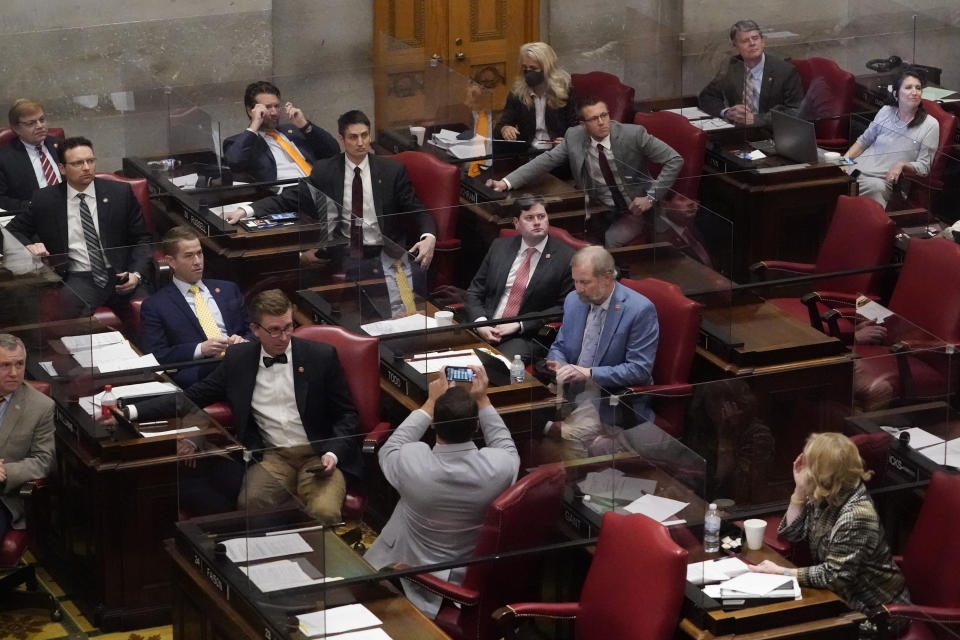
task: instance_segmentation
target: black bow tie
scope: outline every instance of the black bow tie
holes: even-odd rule
[[[263,359],[264,366],[268,368],[276,363],[280,363],[284,364],[287,363],[287,357],[285,352],[274,357],[265,356]]]

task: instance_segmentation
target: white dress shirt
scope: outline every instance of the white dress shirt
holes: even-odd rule
[[[227,333],[223,317],[215,300],[208,289],[201,280],[195,284],[199,288],[199,292],[209,308],[219,330],[224,337],[229,337]],[[189,291],[191,285],[173,276],[172,282],[184,297],[188,306],[196,317],[195,299],[194,294]],[[193,354],[193,359],[199,359],[204,357],[201,350],[201,343],[198,343]]]
[[[533,142],[540,141],[547,141],[551,140],[547,127],[545,119],[546,107],[546,96],[540,96],[532,94],[535,111],[535,133]]]
[[[80,192],[67,183],[67,210],[68,250],[70,265],[69,270],[73,272],[91,272],[90,260],[80,214],[80,200],[76,197]],[[85,199],[98,235],[100,234],[95,183],[91,182],[82,192],[87,196]],[[104,262],[108,259],[104,253]],[[111,266],[107,264],[108,271]]]
[[[278,141],[261,131],[256,131],[255,133],[261,137],[266,143],[272,154],[276,164],[277,170],[277,180],[281,180],[308,177],[300,167],[287,153],[281,146]],[[274,130],[277,134],[289,143],[292,147],[297,148],[297,145],[291,141],[282,133],[278,130]]]
[[[36,147],[23,142],[25,148],[39,186],[41,188],[48,186],[42,167],[40,156],[37,152]],[[41,144],[41,148],[51,165],[58,178],[62,181],[62,177],[59,171],[58,164],[58,160],[54,158],[45,145]]]
[[[287,363],[275,363],[270,367],[265,366],[263,358],[271,356],[261,349],[255,386],[252,397],[251,408],[253,416],[263,435],[265,444],[272,447],[290,447],[310,444],[298,410],[294,386],[292,356],[292,342],[285,351]]]
[[[344,156],[345,162],[343,199],[343,213],[347,227],[345,231],[346,236],[350,238],[349,227],[349,221],[352,208],[352,199],[353,183],[356,167],[360,166],[363,192],[363,245],[368,246],[382,245],[382,237],[377,218],[373,195],[369,164],[369,157],[365,155],[362,161],[358,164],[354,164],[348,157]]]

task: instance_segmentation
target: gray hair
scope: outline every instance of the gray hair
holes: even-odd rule
[[[15,351],[18,347],[26,353],[26,349],[21,339],[11,334],[3,333],[0,336],[0,348],[9,351]]]
[[[738,21],[731,26],[729,34],[731,42],[735,42],[736,34],[742,32],[758,31],[762,38],[763,35],[762,31],[757,23],[753,20],[746,19]]]
[[[575,253],[571,261],[571,267],[577,266],[583,264],[589,264],[593,267],[593,276],[602,276],[609,273],[616,279],[617,273],[614,258],[604,247],[597,245],[590,245],[579,250]]]

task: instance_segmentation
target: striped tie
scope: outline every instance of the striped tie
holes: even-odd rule
[[[417,310],[413,292],[403,268],[402,260],[396,260],[393,264],[396,280],[397,288],[404,306],[407,314],[414,314]]]
[[[109,276],[100,241],[90,210],[85,200],[86,193],[78,193],[80,217],[84,236],[88,252],[92,275],[94,283],[101,287],[105,287],[109,280]]]
[[[757,113],[758,96],[750,74],[749,72],[745,74],[745,81],[743,94],[744,106],[749,113]]]
[[[40,158],[42,171],[46,182],[46,186],[53,186],[59,184],[60,180],[57,173],[48,159],[41,144],[37,144],[35,148]]]
[[[605,312],[600,306],[593,306],[583,338],[580,356],[577,365],[583,367],[593,367],[595,362],[600,338],[604,322]]]
[[[200,288],[196,285],[191,285],[188,290],[194,295],[194,300],[195,312],[201,327],[205,335],[208,339],[222,337],[222,333],[217,324],[211,310],[206,301],[200,292]]]

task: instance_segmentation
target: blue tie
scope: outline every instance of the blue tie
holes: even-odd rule
[[[584,333],[580,355],[577,364],[582,367],[593,367],[595,361],[600,338],[604,322],[605,310],[598,306],[592,305],[586,328]]]

